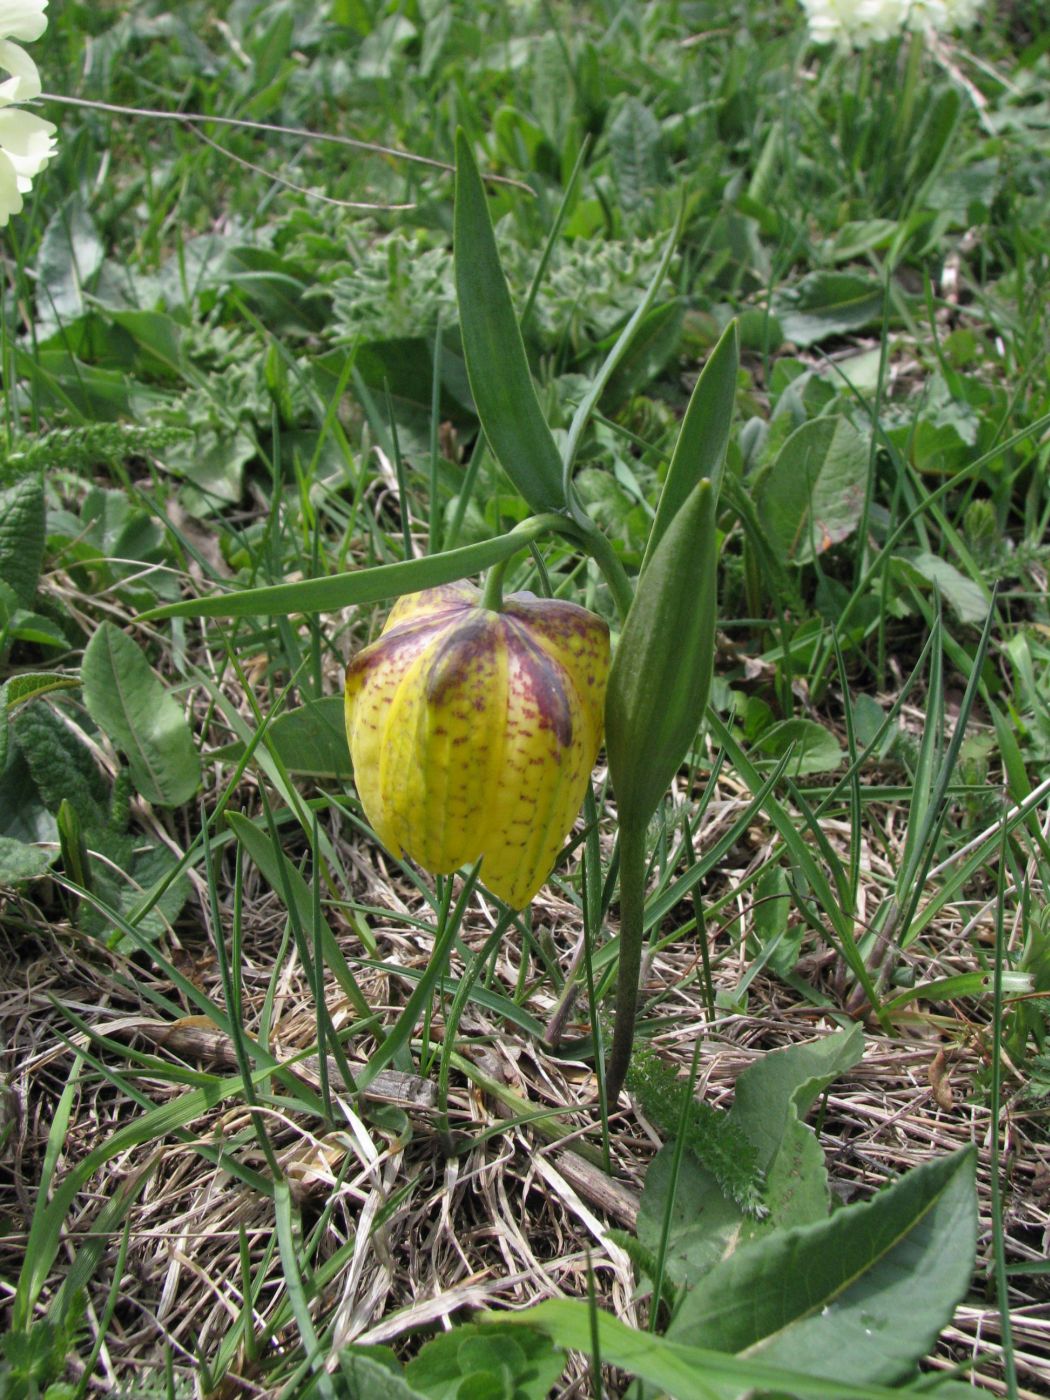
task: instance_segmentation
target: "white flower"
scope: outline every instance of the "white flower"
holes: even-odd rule
[[[898,36],[907,31],[939,33],[970,26],[975,22],[984,0],[801,0],[807,19],[810,35],[816,43],[835,43],[844,48],[853,47],[860,48]]]
[[[45,11],[48,0],[0,0],[0,69],[11,75],[0,81],[0,227],[6,226],[11,215],[22,211],[23,195],[31,189],[33,178],[43,170],[56,147],[54,124],[12,105],[36,98],[42,90],[38,70],[33,60],[15,40],[31,41],[40,37],[47,25]]]

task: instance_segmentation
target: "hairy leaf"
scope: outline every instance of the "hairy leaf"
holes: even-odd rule
[[[135,786],[146,800],[159,806],[175,806],[191,798],[200,778],[199,761],[183,712],[158,679],[135,642],[110,623],[103,622],[85,650],[82,673],[85,705],[95,722],[127,756]]]

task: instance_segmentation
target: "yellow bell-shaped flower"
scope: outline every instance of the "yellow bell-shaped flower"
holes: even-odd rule
[[[403,597],[395,605],[379,639],[359,653],[348,666],[345,693],[346,724],[357,789],[367,817],[386,847],[441,875],[483,856],[481,877],[491,891],[513,907],[525,907],[545,881],[577,813],[600,745],[609,655],[608,626],[579,605],[522,594],[508,595],[498,613],[482,606],[477,588],[459,582]]]

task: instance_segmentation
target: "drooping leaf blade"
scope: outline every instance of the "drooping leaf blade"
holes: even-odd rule
[[[525,547],[536,534],[519,529],[495,538],[431,556],[299,582],[219,594],[162,606],[141,614],[141,620],[158,620],[180,616],[203,617],[244,617],[337,611],[348,606],[371,603],[461,579],[492,566]]]

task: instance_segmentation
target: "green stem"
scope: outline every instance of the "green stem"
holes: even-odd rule
[[[620,940],[614,1023],[609,1061],[606,1074],[607,1102],[614,1105],[624,1084],[632,1053],[643,949],[646,851],[644,826],[620,825]]]
[[[621,621],[625,619],[633,601],[634,593],[633,586],[608,538],[581,510],[572,516],[550,512],[534,515],[521,522],[513,532],[522,536],[523,542],[528,543],[548,532],[559,534],[581,546],[599,567],[613,596]]]
[[[590,522],[576,520],[576,534],[601,571],[612,594],[622,623],[625,619],[633,601],[634,589],[613,547],[603,532]]]
[[[514,556],[510,556],[491,567],[486,577],[482,602],[482,608],[495,612],[501,612],[503,599],[503,583],[509,564]]]

